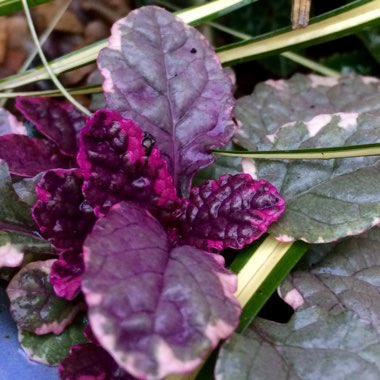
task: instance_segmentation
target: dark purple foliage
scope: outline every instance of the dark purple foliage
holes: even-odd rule
[[[60,380],[131,380],[135,379],[120,368],[114,360],[104,349],[97,345],[90,343],[72,346],[68,355],[61,363],[59,367]]]
[[[204,36],[195,29],[188,26],[181,19],[161,8],[148,6],[129,13],[127,17],[114,24],[108,47],[101,51],[97,61],[104,79],[103,89],[108,108],[120,111],[124,117],[132,119],[145,131],[153,135],[157,141],[157,146],[168,163],[169,171],[174,179],[174,183],[184,196],[188,195],[192,178],[195,173],[213,162],[212,148],[225,146],[232,136],[234,129],[231,114],[235,101],[233,97],[232,81],[222,67],[219,58]]]
[[[159,150],[153,146],[154,141],[150,136],[144,135],[141,129],[130,120],[123,119],[119,112],[102,110],[95,113],[88,121],[80,136],[80,148],[78,156],[78,163],[82,169],[85,181],[83,187],[85,196],[97,215],[104,215],[109,208],[114,204],[124,200],[131,200],[144,206],[163,221],[176,219],[181,211],[181,201],[177,196],[171,175],[167,172],[167,164],[160,156]]]
[[[37,130],[57,145],[58,149],[64,154],[72,157],[76,156],[78,149],[78,142],[77,135],[85,123],[85,115],[69,102],[65,101],[57,100],[53,98],[29,97],[18,97],[16,100],[16,106],[26,119],[34,124]]]
[[[59,296],[68,300],[72,300],[79,294],[80,290],[81,282],[84,269],[83,255],[77,251],[69,250],[61,253],[59,258],[53,263],[50,274],[50,281],[54,288],[55,293]]]
[[[9,167],[10,173],[20,176],[32,177],[46,170],[57,168],[67,168],[71,166],[69,158],[61,154],[56,145],[46,140],[34,138],[28,136],[15,134],[9,134],[7,135],[0,136],[0,158],[6,161]]]
[[[40,229],[42,235],[54,245],[59,250],[65,250],[69,249],[80,252],[84,240],[91,229],[95,221],[95,216],[92,209],[84,199],[81,189],[82,188],[83,178],[79,169],[58,169],[47,171],[43,176],[36,189],[38,200],[33,209],[33,216]]]
[[[264,180],[257,181],[247,174],[238,174],[236,175],[225,175],[216,180],[210,180],[198,187],[192,188],[185,212],[182,217],[180,226],[181,244],[188,244],[207,251],[214,250],[219,251],[227,248],[240,249],[258,238],[267,230],[268,226],[279,218],[285,208],[285,203],[275,188],[268,182]]]
[[[113,206],[105,217],[99,219],[84,244],[85,272],[83,278],[82,287],[89,309],[89,320],[95,335],[99,342],[113,357],[121,367],[137,377],[148,378],[161,378],[171,373],[190,371],[199,365],[206,352],[232,333],[239,321],[240,308],[234,296],[236,289],[236,276],[223,267],[224,262],[221,256],[204,252],[189,246],[182,246],[171,249],[167,236],[162,226],[142,207],[131,202],[123,202]]]

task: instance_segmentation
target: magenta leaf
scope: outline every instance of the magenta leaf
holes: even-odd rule
[[[160,151],[151,145],[155,142],[150,136],[145,136],[141,129],[130,120],[123,119],[118,112],[102,110],[95,113],[93,117],[89,118],[87,123],[81,134],[81,143],[78,158],[78,162],[83,171],[84,179],[84,192],[85,196],[97,215],[104,215],[109,208],[114,204],[124,200],[131,200],[144,206],[163,221],[175,218],[179,215],[181,203],[177,196],[171,175],[167,172],[167,164],[160,156]]]
[[[18,97],[16,100],[16,106],[26,119],[34,124],[37,130],[57,145],[60,151],[64,154],[72,157],[76,156],[78,148],[77,135],[85,123],[85,115],[75,107],[69,101],[62,101],[51,98],[31,97]]]
[[[59,169],[47,171],[43,176],[36,189],[38,200],[33,209],[33,216],[40,229],[41,234],[55,246],[59,250],[71,249],[74,251],[80,251],[84,240],[89,232],[90,232],[95,221],[95,216],[91,208],[84,199],[81,188],[83,183],[83,178],[79,169]]]
[[[231,114],[234,103],[231,78],[224,72],[217,55],[204,37],[195,29],[187,25],[173,14],[157,7],[148,6],[129,13],[127,17],[114,24],[108,47],[101,51],[98,58],[98,65],[105,80],[103,88],[108,108],[120,111],[124,117],[132,119],[146,132],[150,133],[156,138],[158,147],[167,161],[176,186],[181,188],[181,195],[188,196],[192,177],[196,172],[212,163],[214,159],[209,150],[224,146],[232,137],[234,126],[231,120]]]
[[[91,343],[81,344],[72,346],[68,355],[61,363],[59,367],[60,380],[133,380],[134,378],[121,369],[110,355],[101,347]]]
[[[83,255],[77,251],[69,250],[61,253],[60,257],[52,265],[50,276],[50,281],[54,288],[55,293],[60,297],[70,300],[74,299],[79,294],[80,290],[81,282],[84,269]]]
[[[269,225],[278,219],[285,209],[285,203],[275,188],[268,182],[264,180],[257,181],[247,174],[239,174],[235,175],[225,175],[216,180],[210,180],[198,187],[192,188],[186,210],[182,217],[180,231],[182,238],[181,244],[188,244],[207,251],[214,250],[219,251],[227,248],[240,249],[260,237],[267,229]]]
[[[11,173],[19,176],[32,177],[43,171],[55,168],[66,168],[70,167],[70,160],[61,154],[55,144],[43,139],[38,139],[23,135],[13,134],[0,136],[0,158],[6,161],[9,167]]]
[[[20,329],[29,331],[39,335],[50,333],[59,334],[71,323],[78,312],[82,309],[82,304],[70,302],[56,296],[52,286],[49,281],[49,275],[51,266],[55,260],[48,260],[46,261],[36,261],[28,264],[21,269],[12,279],[7,288],[7,293],[10,300],[10,308],[11,314]]]
[[[122,368],[138,378],[158,379],[170,374],[190,371],[200,364],[206,352],[215,347],[220,340],[229,336],[237,325],[239,320],[240,308],[233,294],[236,289],[236,276],[224,268],[221,256],[207,253],[190,246],[182,246],[171,249],[167,236],[162,226],[146,210],[131,202],[123,202],[113,206],[105,217],[99,219],[84,244],[85,273],[83,278],[82,287],[89,309],[89,318],[92,329],[101,346],[107,350]]]

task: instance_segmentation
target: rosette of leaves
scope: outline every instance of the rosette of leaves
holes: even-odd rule
[[[99,110],[85,121],[66,103],[40,99],[19,99],[16,105],[41,134],[37,137],[8,134],[0,137],[0,143],[15,150],[0,155],[8,164],[12,174],[27,177],[43,172],[36,187],[37,200],[32,208],[33,228],[55,248],[56,259],[29,264],[16,275],[8,289],[18,325],[24,329],[32,323],[31,330],[38,334],[59,333],[83,306],[83,294],[94,336],[89,342],[73,346],[59,370],[62,379],[71,379],[74,372],[83,377],[138,378],[158,379],[170,374],[190,371],[201,363],[207,352],[232,333],[239,322],[240,306],[234,295],[237,277],[226,268],[220,250],[231,247],[239,249],[261,236],[282,214],[285,204],[277,190],[265,180],[257,181],[247,174],[226,175],[191,188],[191,179],[195,173],[213,162],[211,148],[224,146],[231,138],[234,128],[231,115],[234,102],[231,79],[224,71],[214,51],[200,34],[169,13],[157,7],[147,7],[131,13],[115,24],[108,46],[101,54],[98,61],[104,80],[104,89],[108,110]],[[61,323],[38,321],[39,308],[31,317],[32,321],[25,325],[27,316],[21,301],[30,294],[39,294],[41,308],[47,298],[75,308]],[[42,154],[29,157],[28,165],[20,166],[28,149],[34,152],[42,148]],[[46,116],[41,121],[36,113]],[[23,152],[17,145],[21,140]],[[31,270],[39,272],[33,277]]]

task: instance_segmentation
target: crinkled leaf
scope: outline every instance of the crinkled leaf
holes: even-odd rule
[[[195,29],[189,26],[172,14],[160,8],[149,6],[132,12],[125,18],[114,24],[108,47],[99,54],[98,64],[105,80],[103,87],[108,108],[122,112],[123,116],[134,120],[142,129],[155,137],[157,145],[168,164],[176,186],[180,188],[182,195],[188,195],[191,179],[196,172],[212,163],[213,159],[210,149],[224,146],[231,138],[234,128],[231,119],[231,112],[234,105],[231,80],[221,67],[218,57],[205,38]]]
[[[268,230],[279,239],[285,241],[300,239],[318,243],[332,241],[345,236],[360,233],[379,223],[380,209],[380,159],[376,157],[351,158],[320,161],[314,160],[274,161],[256,160],[255,171],[258,178],[264,178],[276,186],[286,201],[287,209],[280,221]],[[380,117],[365,113],[342,113],[330,115],[320,115],[307,122],[297,122],[286,124],[271,136],[271,149],[279,150],[352,145],[380,142]]]
[[[55,143],[61,152],[72,157],[76,156],[78,148],[78,142],[77,135],[85,123],[85,115],[72,104],[67,101],[63,101],[52,98],[32,97],[18,97],[16,100],[16,106],[26,119],[34,124],[37,130],[44,135],[50,140]]]
[[[285,203],[275,188],[265,180],[255,181],[249,174],[238,174],[233,176],[229,175],[222,176],[217,180],[211,180],[200,186],[191,188],[189,200],[181,222],[180,233],[182,237],[181,244],[188,244],[207,251],[214,250],[220,251],[226,248],[240,249],[258,238],[267,230],[268,226],[279,218],[285,208]]]
[[[81,379],[92,380],[104,379],[107,380],[133,380],[135,378],[128,374],[120,368],[111,356],[101,347],[91,343],[86,344],[81,344],[71,347],[69,355],[64,359],[60,365],[59,370],[60,380],[79,380]]]
[[[81,282],[84,269],[83,255],[77,251],[69,250],[61,253],[60,257],[52,265],[50,276],[50,281],[54,288],[55,293],[60,297],[71,300],[77,296],[80,291]]]
[[[33,216],[40,229],[41,234],[53,244],[58,249],[62,250],[71,249],[75,251],[80,251],[84,240],[89,232],[90,232],[95,221],[95,216],[92,209],[84,199],[82,191],[83,178],[80,169],[70,169],[68,170],[58,169],[47,171],[43,176],[36,189],[38,198],[38,201],[33,209]]]
[[[18,337],[21,346],[30,359],[37,362],[49,365],[57,365],[68,355],[70,347],[77,344],[86,343],[87,341],[83,333],[84,323],[83,318],[77,318],[74,322],[65,329],[61,334],[57,335],[53,334],[37,335],[31,332],[23,330],[19,330]]]
[[[364,234],[346,239],[336,244],[326,245],[319,245],[313,249],[321,252],[322,260],[309,268],[295,271],[280,288],[283,299],[297,310],[288,324],[279,324],[258,319],[249,331],[242,336],[234,336],[224,347],[220,356],[217,371],[220,379],[237,380],[250,378],[265,379],[347,379],[355,378],[376,379],[380,377],[380,364],[379,360],[380,344],[380,228],[376,227]]]
[[[5,267],[9,267],[13,268],[21,265],[24,259],[24,254],[49,254],[53,251],[51,245],[45,240],[31,234],[12,231],[0,231],[0,268]]]
[[[295,121],[307,121],[320,114],[331,114],[341,112],[363,112],[370,111],[375,114],[380,114],[380,82],[377,78],[358,76],[344,76],[337,78],[329,78],[312,75],[307,76],[300,74],[296,74],[289,80],[269,80],[256,86],[253,94],[239,99],[234,112],[241,124],[235,136],[238,140],[240,145],[250,150],[271,148],[272,143],[268,136],[277,132],[284,124]]]
[[[9,167],[10,172],[15,175],[27,177],[32,177],[44,171],[55,168],[65,168],[70,167],[70,160],[61,154],[55,144],[43,139],[33,138],[28,136],[13,134],[7,134],[9,135],[0,136],[0,159],[5,160]]]
[[[94,209],[96,214],[104,215],[113,204],[126,200],[132,200],[142,205],[162,220],[174,219],[179,215],[181,203],[177,196],[172,177],[168,172],[166,161],[161,158],[159,150],[153,146],[154,141],[150,136],[144,135],[141,129],[130,120],[124,119],[118,112],[102,110],[95,113],[93,117],[89,118],[87,123],[81,134],[81,144],[78,158],[78,162],[83,171],[83,175],[85,180],[83,188],[86,199]]]
[[[0,136],[10,134],[17,134],[26,135],[26,129],[23,124],[16,119],[16,117],[6,110],[2,108],[0,108]]]
[[[89,308],[89,317],[91,326],[99,342],[113,357],[121,367],[137,377],[158,379],[171,373],[190,371],[201,363],[202,357],[221,340],[230,335],[238,323],[240,309],[233,295],[236,288],[236,277],[223,267],[220,256],[204,252],[190,246],[182,246],[171,249],[164,229],[147,211],[132,203],[121,203],[114,206],[105,217],[98,220],[92,232],[85,241],[84,250],[86,268],[82,285]]]
[[[59,334],[71,323],[75,316],[82,307],[81,304],[69,302],[62,298],[57,297],[54,292],[53,288],[49,281],[49,275],[51,266],[55,260],[48,260],[46,261],[37,261],[26,265],[17,273],[7,287],[7,291],[11,304],[10,308],[12,316],[20,329],[29,331],[39,335],[50,333]]]

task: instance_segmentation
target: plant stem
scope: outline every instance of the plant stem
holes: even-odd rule
[[[303,28],[307,26],[309,22],[309,18],[311,5],[311,0],[292,0],[292,10],[291,14],[292,26],[293,29]]]

